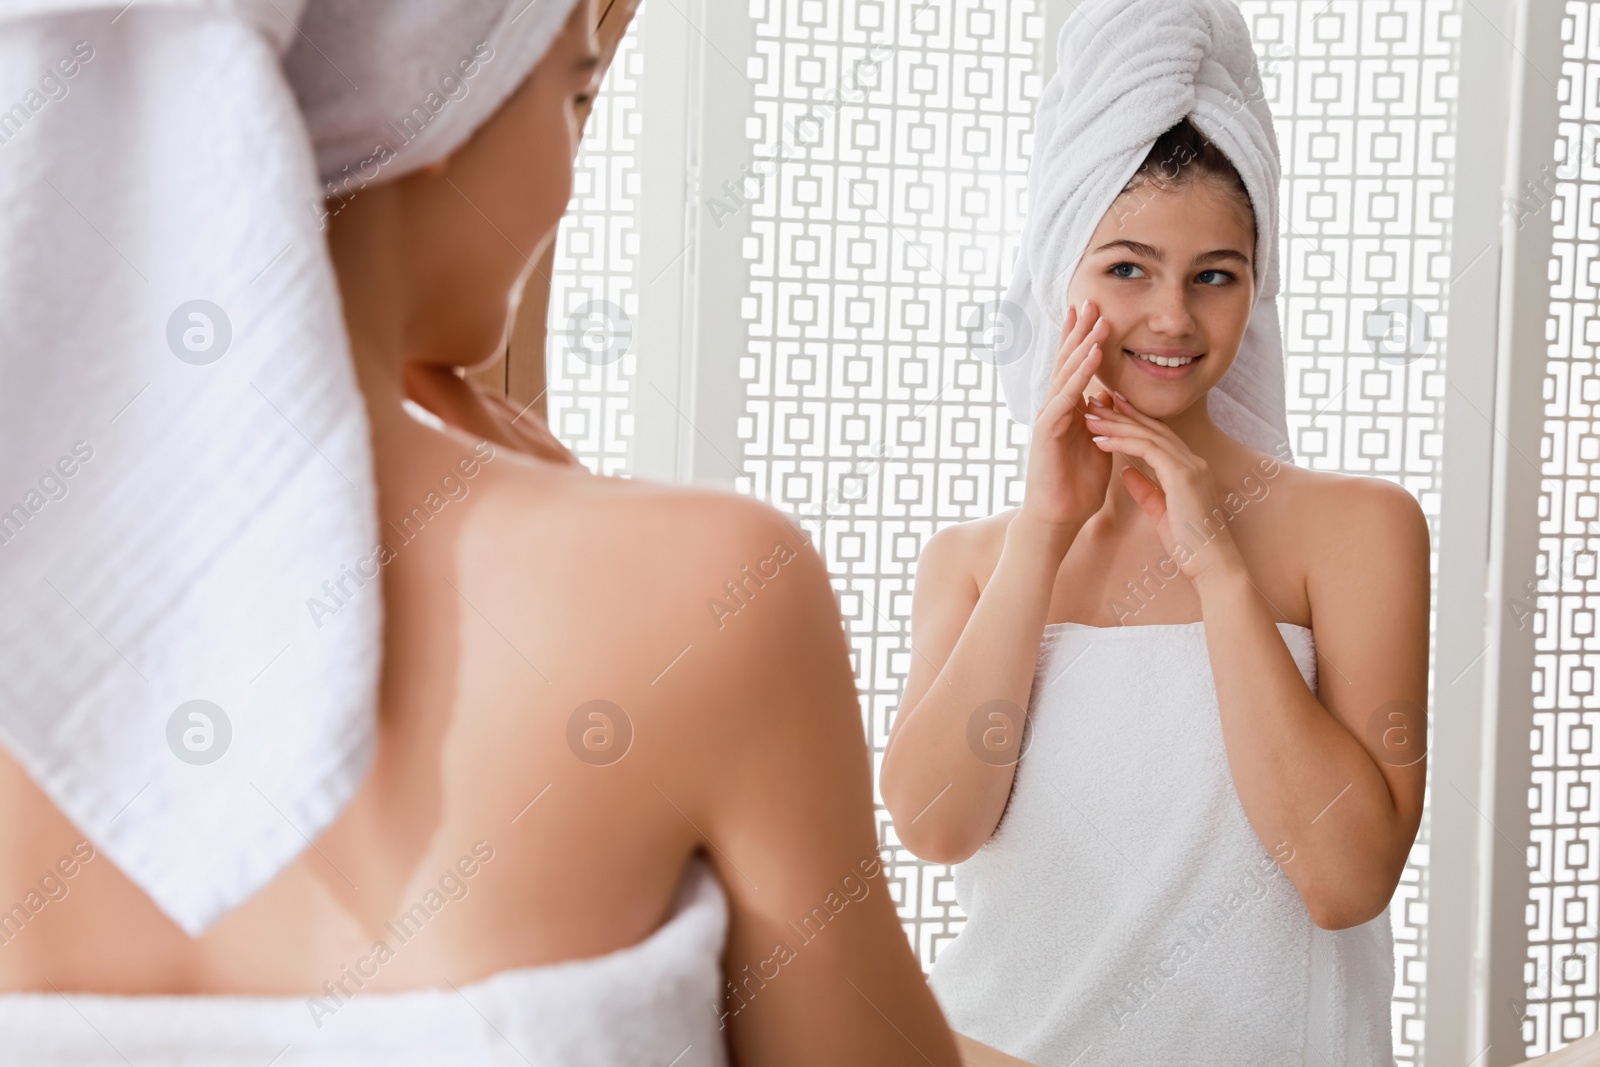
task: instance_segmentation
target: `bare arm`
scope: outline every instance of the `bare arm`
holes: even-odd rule
[[[1392,484],[1366,480],[1338,488],[1338,506],[1325,508],[1324,534],[1309,543],[1316,562],[1308,579],[1319,658],[1319,695],[1310,692],[1275,626],[1274,614],[1237,559],[1207,572],[1197,583],[1229,760],[1237,793],[1256,834],[1278,856],[1317,925],[1334,930],[1374,919],[1392,898],[1420,823],[1426,774],[1425,750],[1429,624],[1429,540],[1425,519],[1411,494]]]
[[[973,854],[994,831],[1010,793],[1054,578],[1076,528],[1045,529],[1019,513],[1008,524],[999,561],[980,597],[958,541],[966,531],[948,528],[930,539],[919,562],[912,604],[912,663],[901,705],[884,757],[880,789],[902,842],[917,855],[939,862],[957,862]]]
[[[700,769],[694,809],[685,803],[730,901],[730,929],[724,957],[725,997],[710,1009],[722,1020],[738,1064],[767,1066],[842,1063],[958,1067],[957,1047],[901,926],[881,863],[873,814],[870,760],[848,648],[828,574],[806,535],[766,507],[742,502],[745,547],[737,554],[760,584],[736,567],[726,575],[743,590],[745,603],[692,646],[678,669],[701,673],[697,687],[710,697],[692,761]],[[705,592],[731,604],[718,581]]]
[[[1055,577],[1070,545],[1088,517],[1103,504],[1111,459],[1092,444],[1083,415],[1083,393],[1100,361],[1098,343],[1107,330],[1091,303],[1082,316],[1069,311],[1051,381],[1052,391],[1035,418],[1023,506],[1009,519],[997,565],[980,595],[963,547],[966,530],[945,530],[931,538],[918,565],[912,609],[912,664],[882,765],[881,790],[902,842],[917,855],[940,862],[958,862],[975,852],[994,831],[1009,796]]]

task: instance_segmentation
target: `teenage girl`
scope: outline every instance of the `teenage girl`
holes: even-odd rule
[[[1111,1063],[1186,1053],[1188,1063],[1298,1062],[1321,1042],[1332,1063],[1389,1062],[1387,909],[1418,829],[1424,798],[1430,578],[1428,529],[1416,499],[1392,481],[1305,470],[1229,438],[1209,417],[1206,396],[1232,366],[1253,307],[1255,216],[1245,187],[1227,158],[1186,120],[1162,137],[1094,233],[1066,291],[1070,302],[1048,396],[1036,415],[1021,507],[940,530],[925,546],[913,594],[913,662],[882,766],[882,793],[904,845],[926,859],[956,865],[956,889],[969,923],[936,964],[932,982],[956,1028],[1034,1062]]]

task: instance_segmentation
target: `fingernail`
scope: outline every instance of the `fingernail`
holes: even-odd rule
[[[1084,417],[1087,420],[1100,421],[1104,421],[1101,416],[1093,413],[1086,413]]]
[[[1090,406],[1099,407],[1105,407],[1098,397],[1090,397],[1087,402]]]
[[[1125,402],[1128,400],[1120,391],[1113,390],[1113,394],[1116,398]]]
[[[1105,436],[1095,436],[1091,439],[1096,443],[1102,443],[1106,442],[1110,439]]]

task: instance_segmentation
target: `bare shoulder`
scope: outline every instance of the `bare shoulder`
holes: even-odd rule
[[[1282,495],[1284,507],[1275,508],[1285,549],[1297,553],[1302,561],[1307,594],[1313,603],[1341,594],[1404,581],[1426,595],[1429,578],[1430,535],[1426,517],[1418,500],[1403,486],[1384,478],[1314,470],[1280,463],[1276,473],[1262,477],[1270,492]]]
[[[1419,533],[1425,548],[1428,536],[1426,518],[1416,498],[1402,486],[1385,478],[1316,470],[1280,463],[1273,474],[1262,474],[1262,480],[1273,493],[1283,493],[1289,506],[1278,511],[1290,518],[1296,534],[1307,541],[1324,542],[1362,536],[1380,537],[1387,544],[1394,544],[1397,537],[1415,538]]]
[[[527,697],[568,709],[599,697],[626,708],[642,732],[652,723],[673,723],[629,756],[630,773],[648,773],[686,809],[726,790],[705,772],[731,760],[768,763],[782,755],[770,743],[826,709],[860,733],[849,649],[830,577],[806,530],[773,506],[729,490],[522,467],[521,459],[512,456],[488,490],[463,553],[476,593],[461,585],[477,613],[495,624],[483,640],[503,641],[533,664]]]
[[[511,561],[513,572],[556,596],[562,590],[589,603],[627,605],[627,618],[645,626],[683,619],[686,605],[699,612],[747,573],[771,576],[809,552],[815,558],[807,532],[778,509],[742,494],[718,488],[595,475],[512,457],[493,486],[494,495],[484,517],[491,537],[519,546]]]
[[[1004,544],[1006,530],[1019,510],[1013,508],[995,514],[942,527],[925,544],[917,566],[917,576],[919,585],[925,580],[946,586],[972,584],[975,598],[993,572]]]

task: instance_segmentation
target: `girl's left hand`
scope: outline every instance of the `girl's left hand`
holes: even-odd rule
[[[406,396],[450,425],[502,447],[560,465],[586,470],[583,465],[550,430],[538,414],[525,408],[520,412],[503,396],[485,390],[456,372],[452,366],[406,363],[403,376]]]
[[[1145,464],[1154,472],[1154,479],[1130,463],[1121,474],[1131,496],[1154,521],[1164,547],[1184,575],[1194,581],[1216,568],[1232,566],[1242,560],[1227,524],[1233,517],[1220,502],[1208,465],[1165,423],[1136,409],[1119,394],[1110,394],[1109,408],[1098,398],[1091,400],[1087,420],[1096,436],[1095,443],[1108,452],[1120,452]]]

